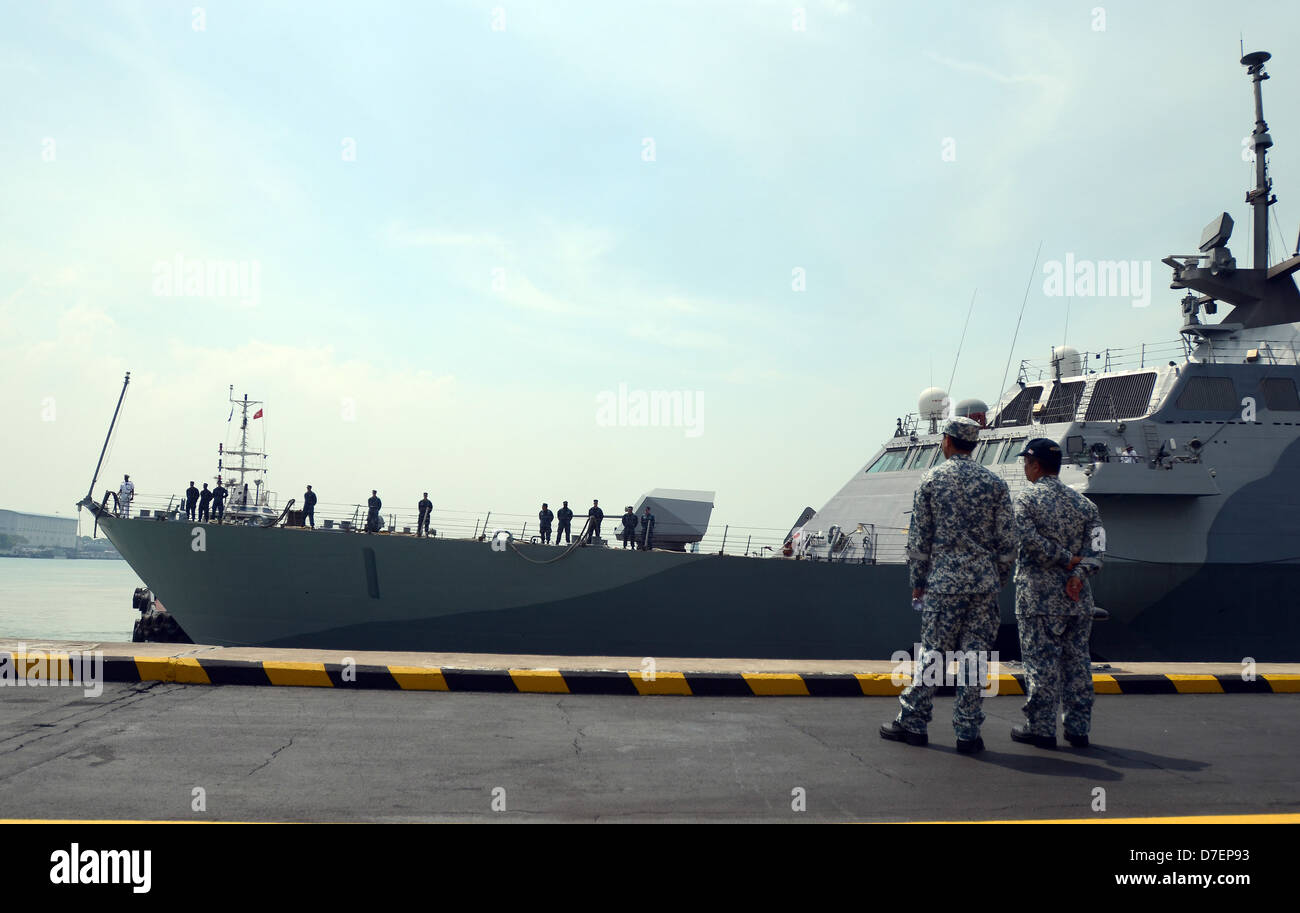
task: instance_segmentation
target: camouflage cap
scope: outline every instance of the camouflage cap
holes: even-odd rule
[[[944,426],[942,433],[958,441],[968,442],[974,442],[978,440],[980,425],[971,419],[963,417],[959,417],[950,420]]]

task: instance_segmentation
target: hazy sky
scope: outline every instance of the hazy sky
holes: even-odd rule
[[[1293,3],[864,3],[857,0],[505,3],[8,3],[0,15],[0,75],[8,91],[0,134],[0,363],[4,383],[0,507],[68,515],[88,484],[125,370],[134,378],[99,490],[130,472],[145,500],[215,474],[216,444],[227,439],[228,386],[265,402],[273,488],[285,499],[312,482],[324,503],[361,501],[376,487],[388,506],[411,508],[426,489],[437,508],[534,514],[541,500],[617,510],[654,486],[717,490],[715,524],[787,528],[805,505],[819,507],[864,463],[931,382],[946,385],[973,290],[979,291],[952,394],[996,401],[1036,247],[1043,245],[1014,357],[1042,361],[1065,334],[1065,299],[1044,292],[1044,262],[1126,260],[1151,264],[1154,288],[1144,309],[1125,296],[1074,297],[1067,340],[1081,350],[1177,339],[1180,310],[1161,256],[1195,249],[1202,227],[1223,209],[1238,220],[1233,252],[1248,260],[1250,166],[1241,153],[1254,116],[1238,43],[1275,52],[1264,91],[1283,244],[1294,248],[1300,202],[1300,8]],[[627,396],[679,390],[698,406],[690,428],[597,413],[623,386]],[[208,266],[241,263],[247,280],[237,289],[207,283]]]

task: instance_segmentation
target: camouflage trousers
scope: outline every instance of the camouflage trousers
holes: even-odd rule
[[[925,653],[960,651],[965,654],[976,653],[987,657],[996,636],[1000,615],[997,593],[956,594],[926,594],[921,623],[921,644]],[[963,682],[959,677],[953,711],[953,724],[958,740],[972,740],[978,737],[985,718],[981,694],[985,684],[968,675]],[[899,696],[901,709],[897,719],[902,727],[913,732],[924,732],[932,718],[935,684],[923,680],[921,674],[914,674],[913,681]]]
[[[1028,687],[1028,699],[1022,708],[1028,719],[1028,730],[1035,735],[1055,737],[1058,706],[1064,707],[1064,730],[1067,735],[1086,736],[1089,732],[1094,693],[1091,671],[1089,645],[1092,622],[1091,614],[1080,616],[1044,615],[1021,615],[1017,617],[1022,658]]]

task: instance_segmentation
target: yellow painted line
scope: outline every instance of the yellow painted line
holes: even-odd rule
[[[440,669],[428,667],[400,666],[387,666],[388,670],[403,690],[421,690],[446,691],[450,690]]]
[[[179,683],[200,684],[211,684],[209,676],[196,657],[179,657],[174,660],[174,681]]]
[[[743,677],[749,685],[753,694],[757,696],[810,696],[806,683],[800,675],[787,673],[741,673]]]
[[[1008,695],[1024,695],[1024,691],[1020,684],[1012,674],[1001,673],[996,676],[997,682],[997,696]]]
[[[45,681],[47,678],[52,681],[73,681],[73,673],[70,656],[66,653],[47,653],[43,652],[23,653],[4,651],[10,653],[11,675],[19,675],[29,681]]]
[[[1119,694],[1123,693],[1119,683],[1113,675],[1105,674],[1093,674],[1094,694]]]
[[[141,681],[156,681],[192,684],[211,684],[210,679],[197,658],[189,657],[151,657],[137,656],[133,658]]]
[[[1292,813],[1256,814],[1197,816],[1142,817],[1124,818],[1098,816],[1086,818],[1064,819],[1001,819],[966,821],[931,821],[899,822],[911,824],[1150,824],[1154,823],[1167,824],[1184,823],[1188,824],[1271,823],[1300,823],[1300,814]]]
[[[894,684],[892,673],[856,673],[855,675],[864,694],[870,696],[897,696],[910,683],[911,679],[908,675],[899,676],[900,684]]]
[[[1263,673],[1262,677],[1269,683],[1275,693],[1300,693],[1300,674]]]
[[[141,681],[171,681],[169,676],[172,661],[170,657],[147,657],[135,656],[134,660]]]
[[[640,671],[627,673],[640,695],[692,695],[691,690],[684,674],[677,672],[656,672],[653,679],[647,680]]]
[[[525,693],[555,693],[566,694],[570,692],[561,672],[557,670],[538,670],[510,669],[509,673],[519,691]]]
[[[324,663],[272,661],[265,661],[261,664],[272,685],[297,686],[332,687],[333,683],[326,672]]]
[[[1200,674],[1167,674],[1166,676],[1174,685],[1178,693],[1182,694],[1193,693],[1223,693],[1223,688],[1214,675]]]

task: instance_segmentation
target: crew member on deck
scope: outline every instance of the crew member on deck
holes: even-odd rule
[[[213,492],[208,489],[208,484],[205,482],[199,495],[199,501],[198,522],[207,522],[210,518],[210,503],[213,498]]]
[[[223,487],[221,478],[217,477],[217,485],[212,492],[212,511],[214,519],[219,523],[223,522],[224,512],[224,502],[229,493],[227,489]]]
[[[371,533],[379,531],[382,527],[382,522],[380,518],[379,512],[382,506],[381,500],[377,495],[377,490],[372,490],[372,495],[368,500],[368,512],[366,524],[366,532]]]
[[[190,481],[188,489],[186,491],[186,515],[188,521],[196,521],[196,509],[200,496],[200,491],[195,486],[194,481]]]
[[[631,505],[626,507],[625,512],[621,519],[623,528],[623,535],[622,537],[624,549],[631,548],[635,550],[636,544],[636,533],[638,521]]]
[[[538,515],[540,528],[541,539],[543,544],[550,544],[552,529],[552,522],[554,518],[554,512],[549,509],[547,503],[544,502]]]
[[[595,539],[601,538],[601,526],[603,519],[603,511],[598,505],[598,500],[593,500],[593,505],[589,510],[588,515],[589,519],[587,536],[585,541],[589,543]]]
[[[559,540],[563,535],[567,545],[570,541],[570,528],[573,512],[568,506],[567,501],[564,501],[561,509],[557,512],[558,526],[555,538],[555,544],[560,544]]]
[[[314,509],[317,502],[317,495],[312,489],[312,485],[307,485],[303,500],[304,506],[304,525],[309,525],[314,529]]]
[[[653,546],[653,534],[655,523],[655,517],[651,512],[651,508],[647,505],[642,516],[640,521],[641,527],[640,537],[642,550],[651,550]]]
[[[428,498],[428,492],[424,492],[422,500],[417,504],[418,514],[417,537],[428,535],[431,514],[433,505]]]
[[[118,496],[118,504],[120,513],[123,518],[129,518],[130,505],[134,494],[134,486],[129,479],[129,475],[124,475],[124,480],[119,489]]]

